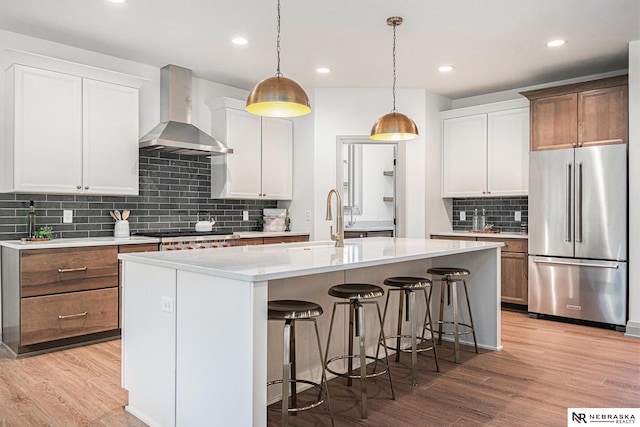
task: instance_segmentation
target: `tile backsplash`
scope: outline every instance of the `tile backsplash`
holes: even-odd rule
[[[213,228],[230,228],[234,231],[249,231],[257,229],[257,221],[262,215],[262,208],[277,208],[277,201],[245,200],[223,200],[211,199],[211,161],[205,156],[196,157],[157,152],[140,151],[139,170],[140,187],[138,196],[98,196],[0,193],[0,240],[14,240],[26,236],[25,218],[30,200],[34,200],[37,226],[49,225],[60,238],[113,236],[114,222],[108,211],[129,209],[131,213],[129,220],[131,232],[151,229],[156,230],[182,228],[193,229],[199,211],[207,211],[216,222]],[[63,210],[73,210],[73,223],[62,224]],[[249,221],[242,221],[244,210],[249,211]]]
[[[464,231],[472,229],[472,221],[474,210],[477,209],[480,215],[484,207],[486,214],[486,224],[493,224],[495,230],[503,232],[520,232],[522,224],[528,223],[528,197],[499,197],[497,198],[465,198],[453,199],[453,217],[452,226],[454,231]],[[514,221],[514,212],[521,211],[521,221]],[[460,211],[466,212],[466,221],[460,221]]]

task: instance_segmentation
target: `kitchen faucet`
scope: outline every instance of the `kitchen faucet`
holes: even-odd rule
[[[336,194],[337,204],[336,223],[337,233],[333,235],[333,225],[330,229],[331,239],[332,240],[336,241],[336,247],[344,247],[344,215],[342,199],[340,194],[337,189],[331,189],[328,194],[327,198],[326,217],[327,221],[333,221],[332,213],[331,198],[332,194]]]

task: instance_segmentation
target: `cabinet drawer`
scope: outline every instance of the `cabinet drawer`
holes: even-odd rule
[[[118,329],[118,288],[96,290],[70,293],[56,295],[25,298],[21,299],[21,346],[110,330]]]
[[[146,244],[139,244],[121,245],[117,248],[119,253],[126,253],[145,252],[158,251],[159,245],[158,243],[150,243]]]
[[[107,246],[103,247],[90,247],[82,248],[26,250],[21,254],[21,297],[28,297],[75,291],[106,288],[118,286],[118,273],[117,246]]]
[[[309,241],[309,237],[306,235],[296,235],[294,236],[289,236],[267,237],[264,238],[264,244],[289,243],[298,242],[305,242]]]
[[[528,240],[524,239],[509,239],[491,238],[487,238],[479,237],[477,241],[504,242],[505,246],[501,248],[503,252],[515,252],[528,253]]]
[[[264,244],[264,239],[262,238],[243,238],[241,239],[240,239],[238,244],[239,246],[256,245],[260,245]]]
[[[431,235],[432,240],[433,239],[444,240],[448,240],[469,241],[476,241],[476,237],[466,236],[453,236],[435,235]]]

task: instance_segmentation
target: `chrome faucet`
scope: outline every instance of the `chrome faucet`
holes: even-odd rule
[[[344,247],[344,217],[343,204],[341,196],[337,189],[331,189],[328,194],[327,198],[326,217],[327,221],[333,221],[332,212],[331,199],[332,193],[336,195],[337,203],[336,224],[337,232],[335,235],[333,232],[333,225],[330,229],[331,239],[332,240],[336,241],[336,247]]]

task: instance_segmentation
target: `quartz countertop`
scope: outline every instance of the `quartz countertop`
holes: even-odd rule
[[[311,233],[307,232],[297,232],[293,231],[289,232],[271,232],[249,231],[244,231],[242,232],[233,233],[239,235],[241,239],[244,238],[262,238],[271,237],[294,236],[303,236],[305,235],[307,236]]]
[[[461,236],[468,237],[491,238],[507,238],[528,239],[528,234],[519,233],[511,232],[506,232],[490,233],[467,231],[448,231],[446,232],[433,232],[429,234],[432,236],[454,236],[452,237]]]
[[[335,242],[327,241],[304,242],[275,245],[241,246],[192,251],[120,254],[119,259],[141,263],[250,282],[291,277],[401,262],[489,249],[500,247],[504,244],[497,242],[486,242],[376,237],[361,239],[349,239],[342,248],[335,247]]]
[[[160,239],[140,236],[135,236],[131,237],[124,237],[120,238],[110,237],[69,238],[54,239],[47,241],[26,241],[16,240],[0,241],[0,246],[4,246],[10,248],[19,250],[32,249],[45,249],[60,248],[83,247],[96,246],[119,245],[154,243],[158,243]]]

